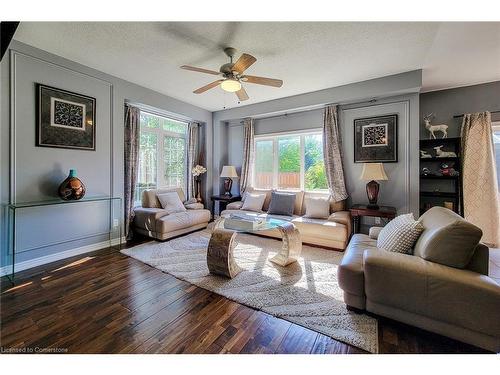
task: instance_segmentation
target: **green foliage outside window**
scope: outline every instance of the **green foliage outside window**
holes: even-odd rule
[[[281,137],[278,139],[279,149],[279,172],[286,173],[300,173],[300,137]]]
[[[322,135],[320,134],[309,134],[300,136],[282,136],[277,138],[278,158],[278,173],[283,174],[299,174],[301,165],[301,154],[300,147],[301,137],[304,144],[304,185],[306,190],[324,190],[328,189],[324,165]],[[264,175],[273,172],[274,155],[273,152],[273,140],[268,139],[264,140],[257,140],[255,148],[255,170],[257,179],[257,183],[263,185],[259,187],[266,187],[270,180],[264,178]]]

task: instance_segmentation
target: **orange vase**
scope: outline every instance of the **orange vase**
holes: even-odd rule
[[[68,176],[61,184],[58,189],[58,193],[61,199],[66,200],[78,200],[83,198],[86,191],[85,186],[81,180],[76,177],[76,169],[71,169]]]

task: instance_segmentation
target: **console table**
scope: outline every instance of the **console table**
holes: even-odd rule
[[[370,208],[366,205],[356,204],[350,208],[350,211],[353,223],[353,233],[359,233],[360,222],[360,218],[364,216],[386,218],[391,220],[395,217],[397,212],[396,208],[388,206],[381,206],[377,209]]]
[[[56,241],[45,245],[41,245],[40,248],[68,243],[93,237],[107,235],[110,247],[116,246],[121,250],[122,238],[121,219],[123,214],[122,211],[122,200],[118,197],[84,197],[83,199],[66,201],[65,200],[57,199],[30,202],[12,203],[6,205],[8,213],[8,256],[9,266],[11,260],[12,272],[7,276],[13,284],[14,283],[16,258],[16,228],[17,214],[21,211],[47,206],[70,205],[80,205],[93,202],[99,202],[103,201],[109,203],[109,225],[107,231],[93,234]]]

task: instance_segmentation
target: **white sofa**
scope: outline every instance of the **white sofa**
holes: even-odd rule
[[[272,217],[289,220],[296,226],[301,235],[302,242],[308,244],[320,246],[342,251],[346,248],[351,234],[351,219],[349,211],[345,211],[345,201],[335,202],[330,198],[330,216],[326,219],[316,219],[304,217],[306,210],[307,197],[320,196],[330,197],[329,194],[298,191],[292,191],[296,194],[296,198],[293,216],[291,217],[275,215],[269,215],[267,212],[270,203],[272,190],[248,188],[247,192],[261,192],[266,194],[266,198],[264,203],[262,212],[245,211],[240,208],[244,205],[242,201],[234,202],[228,204],[226,210],[221,212],[221,216],[227,217],[233,213],[244,213],[248,215],[263,217]],[[281,238],[279,231],[275,229],[267,231],[259,231],[259,235],[277,238]]]
[[[138,233],[161,240],[165,240],[170,238],[201,229],[206,228],[210,220],[211,215],[209,210],[204,209],[202,204],[197,203],[184,205],[188,209],[184,212],[180,212],[170,214],[162,208],[156,194],[174,191],[178,193],[181,203],[186,200],[182,189],[178,188],[174,189],[153,189],[145,190],[142,195],[142,202],[141,207],[136,207],[134,210],[133,230]]]

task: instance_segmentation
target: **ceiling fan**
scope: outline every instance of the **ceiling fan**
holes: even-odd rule
[[[276,87],[281,87],[283,83],[282,80],[256,76],[247,75],[243,74],[246,69],[256,62],[256,58],[244,52],[234,64],[233,62],[233,58],[236,53],[236,49],[229,47],[224,49],[225,54],[230,58],[230,62],[222,65],[219,70],[219,72],[211,70],[184,65],[180,68],[187,70],[209,74],[222,76],[223,78],[215,81],[197,89],[192,93],[199,94],[216,87],[220,85],[223,90],[230,92],[235,92],[239,100],[242,101],[249,99],[247,92],[242,86],[242,82],[257,84]]]

